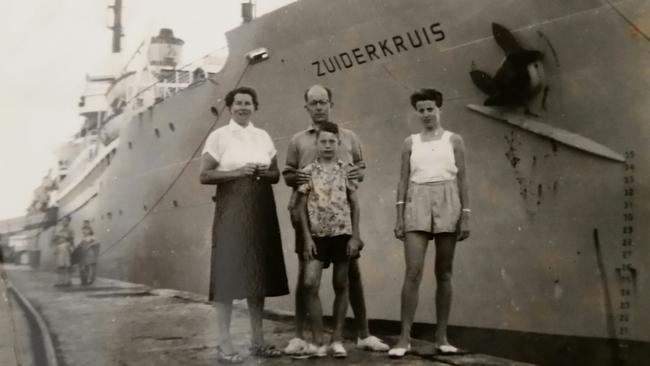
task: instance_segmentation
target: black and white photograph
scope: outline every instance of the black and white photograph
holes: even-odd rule
[[[0,318],[0,366],[416,365],[447,366],[641,366],[650,364],[650,227],[650,1],[644,0],[39,0],[4,0],[0,5],[0,43],[4,49],[0,71]]]

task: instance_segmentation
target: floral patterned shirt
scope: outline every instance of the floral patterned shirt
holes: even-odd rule
[[[316,237],[328,237],[347,234],[351,236],[352,232],[351,210],[347,194],[353,192],[357,189],[357,183],[347,179],[346,165],[340,160],[333,165],[333,169],[326,169],[321,166],[318,160],[304,167],[304,171],[311,175],[309,182],[302,185],[297,189],[299,193],[308,195],[307,207],[311,236]]]

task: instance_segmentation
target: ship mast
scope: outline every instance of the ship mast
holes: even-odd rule
[[[123,37],[122,30],[121,14],[122,12],[122,0],[115,0],[114,4],[107,7],[113,10],[113,24],[114,25],[107,27],[113,31],[112,44],[112,52],[117,53],[121,52],[121,37]]]

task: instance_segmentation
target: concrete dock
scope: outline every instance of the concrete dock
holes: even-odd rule
[[[53,363],[61,366],[110,365],[120,366],[131,365],[216,365],[215,314],[213,306],[203,296],[172,290],[156,289],[142,285],[100,278],[91,286],[78,286],[79,278],[73,278],[73,287],[63,288],[52,287],[57,278],[54,273],[38,271],[19,266],[5,265],[0,271],[7,279],[1,286],[3,300],[0,304],[0,365],[14,366],[31,364],[18,358],[25,335],[12,325],[16,306],[9,298],[21,295],[44,322],[46,338],[50,338],[56,355]],[[441,357],[434,354],[432,344],[422,341],[414,341],[415,353],[400,360],[390,360],[385,353],[374,353],[356,350],[351,340],[346,341],[349,357],[343,360],[328,357],[319,359],[299,360],[286,357],[272,359],[246,358],[245,365],[263,364],[275,365],[311,363],[324,365],[333,364],[375,365],[472,365],[519,366],[528,364],[480,354]],[[281,349],[293,335],[293,324],[290,317],[269,313],[264,323],[266,340]],[[247,354],[249,343],[249,321],[245,303],[237,301],[233,311],[231,330],[234,344],[241,353]],[[395,337],[386,337],[389,343],[396,342]],[[45,340],[33,347],[43,347]],[[30,362],[39,365],[45,361]],[[13,291],[7,291],[7,287],[13,287]],[[37,352],[48,353],[46,349]]]

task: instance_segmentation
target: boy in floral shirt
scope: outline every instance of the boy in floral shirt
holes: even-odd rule
[[[305,289],[308,295],[308,306],[313,332],[313,344],[305,351],[309,354],[321,357],[327,355],[328,349],[324,344],[323,334],[322,305],[319,296],[320,283],[322,270],[333,263],[333,285],[335,293],[334,314],[335,327],[329,349],[335,357],[346,357],[347,353],[343,345],[343,327],[348,305],[348,267],[350,259],[358,257],[361,244],[359,236],[359,208],[356,192],[356,183],[347,179],[347,166],[336,157],[337,148],[340,143],[338,126],[331,122],[322,122],[317,132],[316,141],[318,156],[315,162],[306,166],[303,171],[310,174],[309,182],[298,187],[299,196],[298,207],[304,240],[305,280]]]

